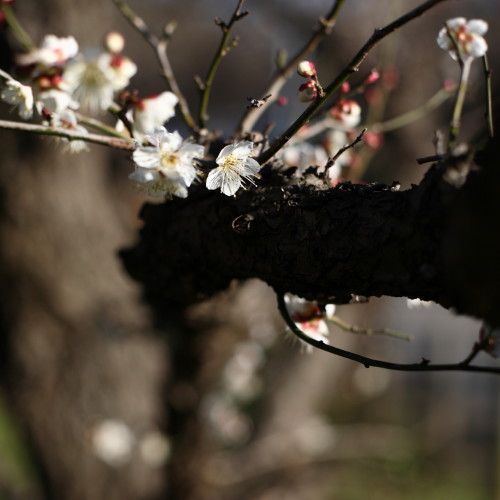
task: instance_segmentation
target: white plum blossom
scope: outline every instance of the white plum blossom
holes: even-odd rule
[[[220,152],[216,160],[218,167],[211,171],[208,176],[206,182],[206,187],[210,190],[220,189],[222,193],[228,196],[234,195],[246,180],[253,184],[252,177],[257,177],[260,167],[258,162],[251,157],[253,149],[253,142],[245,141],[224,147]]]
[[[73,58],[77,55],[79,49],[78,44],[74,37],[70,36],[61,38],[51,34],[45,36],[39,48],[33,50],[24,54],[20,54],[15,61],[22,66],[36,64],[48,67],[63,66],[69,60]]]
[[[288,313],[298,328],[304,332],[310,338],[329,345],[329,338],[328,340],[329,330],[325,318],[329,319],[335,315],[335,304],[328,304],[323,313],[316,302],[307,300],[291,294],[286,294],[284,298]],[[305,348],[307,353],[311,353],[313,349],[312,345],[306,344]]]
[[[30,86],[22,84],[16,80],[12,79],[5,82],[5,87],[0,92],[0,98],[4,101],[16,107],[21,118],[27,120],[31,118],[33,114],[34,100],[32,88]]]
[[[132,122],[134,136],[137,140],[149,133],[157,127],[161,126],[175,115],[175,107],[178,102],[177,96],[168,90],[159,94],[140,99],[134,105],[133,109]]]
[[[437,38],[437,42],[440,48],[449,52],[450,56],[456,60],[459,58],[476,58],[484,56],[488,49],[488,45],[483,36],[488,30],[488,25],[484,20],[478,19],[473,19],[468,21],[463,17],[457,17],[447,21],[446,24],[455,42],[451,40],[446,27],[442,28],[439,33]],[[456,47],[458,47],[459,53],[457,56]]]
[[[185,198],[188,193],[187,189],[192,183],[196,176],[196,169],[193,163],[195,158],[201,158],[205,152],[203,146],[183,141],[178,132],[169,132],[163,127],[158,127],[149,135],[144,138],[152,145],[145,146],[138,144],[133,154],[133,158],[136,168],[129,178],[143,184],[146,190],[151,196],[160,197],[165,196],[169,199],[173,196]]]
[[[36,106],[40,113],[44,110],[54,113],[59,114],[68,109],[78,109],[79,105],[71,96],[70,94],[62,90],[55,88],[50,88],[37,93]]]
[[[114,93],[126,87],[129,83],[130,79],[137,72],[137,66],[128,58],[122,55],[105,52],[85,60],[73,61],[64,69],[63,79],[74,96],[83,107],[94,113],[107,110],[113,102]]]

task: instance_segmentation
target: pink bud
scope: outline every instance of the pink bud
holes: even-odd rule
[[[341,85],[340,91],[342,94],[346,94],[347,93],[350,91],[350,86],[349,82],[343,82]]]
[[[371,71],[370,75],[366,78],[365,83],[367,85],[375,83],[380,77],[380,73],[376,70],[375,69]]]
[[[298,99],[302,102],[308,102],[312,101],[317,98],[318,93],[315,81],[311,79],[305,83],[300,86],[297,93]]]
[[[278,105],[281,106],[286,106],[288,103],[288,98],[285,96],[279,96],[277,100]]]
[[[384,140],[384,137],[382,133],[366,132],[363,137],[363,140],[367,145],[373,149],[377,150],[381,148],[383,144]]]
[[[312,62],[305,60],[300,62],[299,62],[297,66],[297,73],[301,76],[307,78],[309,78],[316,75],[316,70],[315,66]]]

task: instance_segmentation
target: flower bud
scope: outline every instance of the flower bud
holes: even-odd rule
[[[125,39],[121,33],[113,31],[106,34],[104,42],[106,48],[110,53],[118,54],[122,52],[125,44]]]
[[[312,101],[317,97],[318,93],[316,83],[315,81],[311,79],[306,82],[299,87],[297,94],[299,100],[304,103]]]
[[[380,73],[376,70],[375,69],[371,71],[369,76],[366,78],[365,83],[367,85],[375,83],[380,77]]]
[[[316,75],[316,69],[314,63],[311,62],[306,60],[302,60],[304,61],[299,62],[297,66],[297,73],[301,76],[307,78],[309,78]]]
[[[346,126],[350,128],[356,127],[359,123],[361,119],[361,109],[358,103],[353,100],[346,99],[338,102],[336,105],[331,108],[330,112],[333,118]]]

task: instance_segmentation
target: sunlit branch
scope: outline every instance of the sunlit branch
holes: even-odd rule
[[[85,134],[80,132],[34,124],[25,123],[0,120],[0,129],[4,129],[11,130],[28,132],[38,134],[64,138],[71,141],[74,140],[78,140],[103,145],[117,149],[126,150],[130,151],[134,150],[134,141],[127,139],[115,137],[111,137],[94,134]]]
[[[500,374],[500,367],[470,365],[468,357],[463,362],[452,364],[433,364],[424,358],[420,363],[403,364],[393,363],[371,358],[338,348],[313,339],[304,333],[295,323],[290,316],[286,307],[283,294],[278,294],[278,307],[281,314],[287,325],[294,334],[301,340],[321,350],[359,363],[363,365],[367,368],[372,367],[384,368],[389,370],[402,371],[422,372],[439,371],[467,371]]]
[[[376,29],[373,34],[356,54],[349,63],[326,88],[324,88],[325,95],[315,100],[311,104],[287,130],[265,151],[256,159],[262,164],[271,158],[296,134],[301,127],[310,121],[310,120],[323,105],[353,73],[357,72],[361,64],[373,48],[382,40],[387,36],[414,19],[422,15],[436,5],[448,0],[429,0],[381,29]]]
[[[128,5],[124,0],[112,0],[125,18],[143,37],[148,44],[153,48],[164,77],[170,90],[175,93],[179,100],[179,105],[182,116],[185,122],[191,129],[196,131],[198,128],[196,123],[191,114],[188,103],[181,91],[176,79],[167,54],[167,48],[169,40],[176,26],[171,23],[167,25],[160,39],[152,33],[143,19],[138,16]]]
[[[363,137],[367,130],[367,128],[364,128],[352,142],[341,147],[333,157],[328,160],[326,167],[327,169],[334,165],[335,163],[342,154],[349,149],[352,148],[361,141]]]
[[[106,124],[99,120],[83,115],[77,112],[75,114],[77,118],[79,124],[92,128],[96,130],[121,139],[128,140],[129,138],[125,136],[113,127]]]
[[[242,118],[238,127],[238,133],[252,130],[255,124],[266,109],[274,102],[278,99],[281,90],[290,76],[295,72],[298,63],[309,56],[316,48],[321,40],[326,36],[330,34],[335,24],[340,9],[346,0],[335,0],[330,12],[326,16],[319,19],[319,26],[313,33],[303,48],[298,51],[283,68],[279,68],[276,74],[272,79],[271,83],[264,93],[266,95],[272,95],[262,107],[248,109]]]
[[[414,338],[410,335],[405,334],[393,330],[384,328],[382,329],[364,328],[349,324],[345,322],[336,316],[328,317],[328,321],[334,324],[343,330],[352,333],[356,334],[360,334],[369,336],[376,335],[389,336],[403,340],[410,341]]]
[[[450,151],[454,146],[460,130],[461,117],[466,95],[467,94],[468,82],[473,59],[472,57],[467,57],[461,65],[461,71],[460,80],[457,91],[450,127],[448,143],[448,151]]]
[[[236,22],[240,20],[248,14],[247,12],[240,12],[245,0],[239,0],[238,4],[228,24],[216,19],[216,23],[220,26],[223,33],[221,41],[209,68],[206,78],[201,83],[201,96],[198,117],[199,128],[204,128],[208,119],[208,115],[207,113],[213,81],[218,67],[222,59],[235,44],[228,42],[233,27]]]

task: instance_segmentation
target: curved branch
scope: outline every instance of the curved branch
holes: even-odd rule
[[[278,307],[282,316],[290,330],[302,341],[314,347],[329,353],[360,363],[367,368],[372,367],[377,367],[397,371],[427,372],[434,371],[465,371],[500,374],[500,367],[471,365],[468,361],[469,357],[464,362],[445,364],[433,364],[425,359],[418,363],[403,364],[388,362],[368,357],[338,348],[312,338],[306,335],[295,323],[291,318],[287,310],[283,294],[277,293]]]

